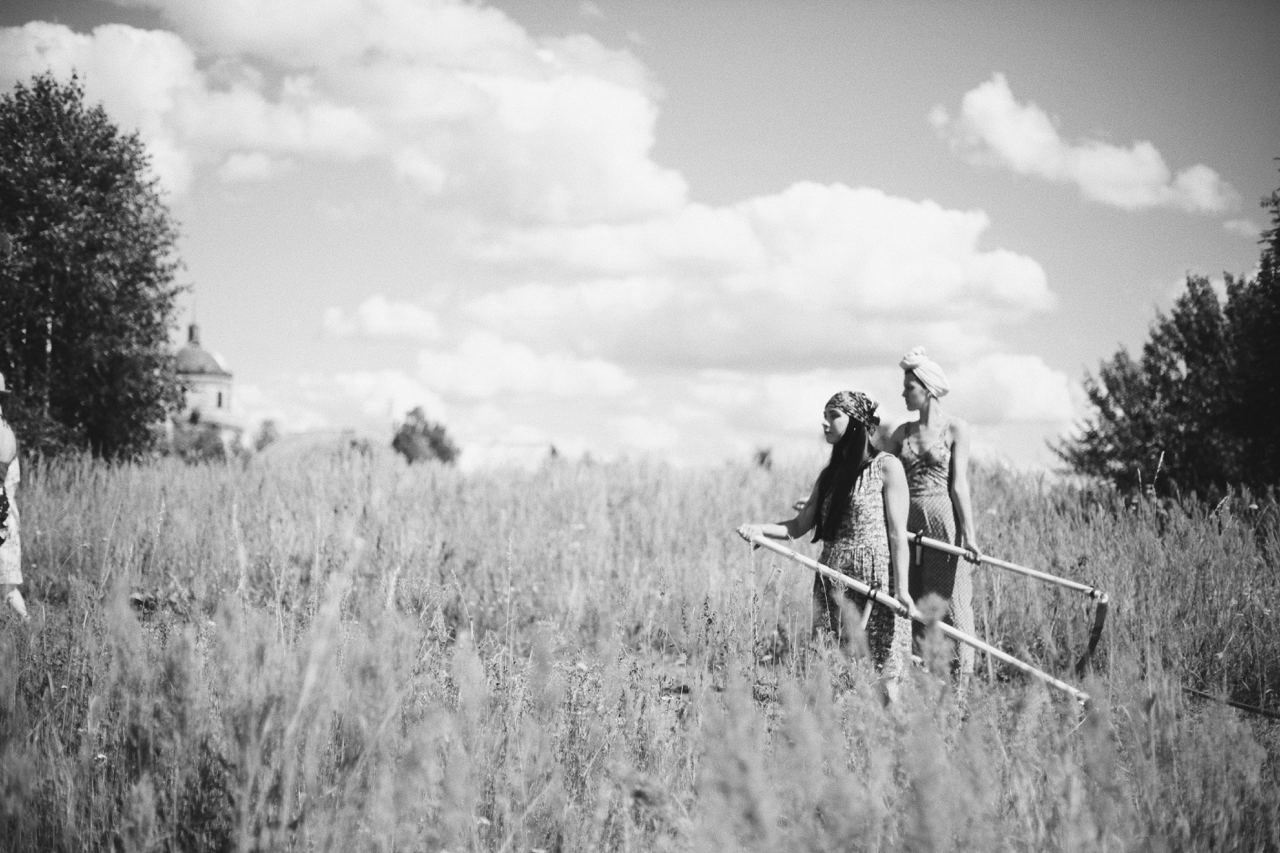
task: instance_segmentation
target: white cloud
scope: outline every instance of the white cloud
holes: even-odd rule
[[[417,3],[406,0],[228,0],[212,4],[199,0],[126,0],[126,4],[159,10],[174,27],[205,52],[226,55],[242,54],[275,62],[293,69],[357,64],[362,60],[432,56],[454,67],[486,66],[519,67],[526,59],[528,35],[499,10],[452,2]]]
[[[397,338],[413,340],[430,341],[438,339],[442,333],[442,323],[435,313],[413,303],[394,302],[381,295],[374,295],[365,299],[350,316],[340,308],[331,307],[326,310],[322,321],[325,333],[336,338],[392,339]]]
[[[579,358],[561,353],[539,353],[522,344],[506,341],[491,333],[479,332],[468,336],[454,349],[423,350],[418,357],[418,373],[422,381],[442,394],[474,400],[504,397],[519,398],[523,395],[547,395],[554,398],[575,397],[616,397],[635,388],[636,381],[617,365],[599,359]]]
[[[246,153],[232,152],[218,170],[218,178],[226,183],[256,183],[266,181],[277,175],[293,170],[297,166],[293,161],[286,159],[275,159],[264,153],[255,151]]]
[[[490,236],[489,241],[473,247],[480,258],[496,262],[517,263],[532,260],[552,262],[569,270],[612,275],[631,275],[660,272],[676,266],[695,273],[701,270],[724,273],[764,265],[763,248],[749,218],[739,207],[716,208],[689,203],[663,215],[625,224],[595,223],[579,226],[550,226],[513,229]]]
[[[660,417],[637,415],[629,415],[620,419],[616,425],[617,436],[624,445],[644,453],[665,452],[675,448],[681,440],[681,433],[676,430],[670,422]]]
[[[895,383],[900,385],[900,372],[892,365],[876,368],[855,370],[833,368],[788,372],[781,371],[755,372],[716,370],[699,371],[687,384],[686,398],[700,409],[712,412],[741,435],[754,437],[748,444],[757,445],[770,443],[769,436],[784,436],[807,443],[820,440],[823,407],[833,393],[847,389],[864,391],[880,405],[877,411],[882,420],[901,419],[900,402],[894,396]]]
[[[443,165],[427,153],[411,146],[404,148],[394,155],[392,159],[395,175],[428,196],[438,196],[444,193],[449,181],[449,172]]]
[[[141,132],[166,188],[184,193],[204,165],[222,168],[225,178],[268,176],[263,157],[305,165],[375,162],[435,203],[463,204],[476,213],[511,221],[566,223],[627,220],[674,210],[683,204],[688,190],[682,177],[650,159],[657,108],[645,70],[628,54],[607,49],[587,36],[537,40],[498,10],[461,2],[412,3],[405,0],[233,0],[218,2],[138,2],[160,10],[175,27],[172,33],[110,24],[83,35],[47,22],[0,30],[0,84],[51,68],[61,77],[79,68],[91,99],[103,101],[115,121]]]
[[[875,313],[908,308],[916,312],[939,312],[956,298],[984,302],[984,308],[1017,314],[1048,309],[1055,303],[1042,270],[1033,260],[1004,250],[983,250],[978,244],[990,221],[983,212],[949,210],[929,201],[916,202],[868,188],[798,183],[778,193],[718,209],[689,206],[666,216],[626,225],[593,225],[580,228],[537,228],[508,232],[479,250],[489,260],[556,262],[571,271],[613,275],[664,274],[695,282],[711,280],[722,293],[737,295],[774,294],[790,300],[807,299]]]
[[[329,374],[318,372],[278,375],[252,383],[238,382],[235,393],[235,410],[249,424],[272,419],[283,432],[309,432],[359,426],[362,430],[385,432],[389,442],[392,422],[403,419],[405,413],[416,407],[422,406],[431,420],[447,422],[454,411],[436,392],[422,383],[420,379],[401,369],[390,368],[375,370],[345,370]]]
[[[359,407],[362,414],[372,420],[382,420],[387,424],[402,419],[407,412],[420,405],[432,421],[447,421],[450,413],[448,405],[435,391],[404,371],[396,369],[361,371],[340,371],[333,376],[333,390]]]
[[[1262,227],[1253,220],[1246,218],[1226,220],[1223,224],[1223,228],[1230,233],[1253,240],[1259,239],[1262,233]]]
[[[1210,167],[1197,163],[1174,175],[1155,146],[1150,141],[1138,141],[1126,148],[1098,140],[1085,139],[1074,143],[1063,139],[1053,118],[1035,103],[1018,104],[1004,75],[998,73],[963,96],[959,114],[953,117],[942,105],[930,111],[929,122],[957,148],[975,161],[1007,167],[1018,173],[1076,185],[1086,198],[1127,210],[1169,207],[1196,213],[1221,213],[1239,207],[1240,194]]]
[[[305,76],[293,76],[281,80],[279,94],[272,100],[263,84],[255,88],[241,83],[228,90],[213,89],[207,79],[193,81],[188,103],[166,115],[186,142],[206,157],[231,149],[257,150],[281,156],[290,155],[315,161],[352,162],[378,154],[384,148],[384,134],[358,106],[336,103],[318,90],[313,79]]]
[[[50,69],[59,78],[68,78],[73,70],[81,76],[89,103],[102,103],[116,124],[126,131],[137,130],[146,144],[155,171],[165,188],[178,195],[187,191],[201,163],[228,168],[227,157],[237,158],[239,166],[268,155],[283,159],[290,155],[351,160],[372,152],[378,134],[354,109],[330,102],[313,91],[304,77],[283,80],[277,100],[268,99],[262,75],[232,59],[223,59],[202,71],[195,54],[178,35],[161,31],[146,31],[122,25],[102,25],[89,34],[78,34],[61,25],[33,22],[18,28],[0,28],[0,82],[21,81]]]
[[[879,401],[882,421],[889,427],[909,418],[900,400],[901,374],[894,363],[858,370],[838,368],[791,372],[705,371],[649,377],[620,396],[599,388],[589,369],[572,381],[559,380],[560,397],[544,388],[557,382],[538,378],[537,372],[558,369],[557,360],[490,340],[461,345],[451,357],[427,357],[418,376],[400,370],[346,371],[327,377],[316,375],[287,377],[252,409],[270,415],[286,430],[317,429],[357,423],[363,431],[389,430],[387,424],[415,405],[423,405],[431,419],[443,423],[464,452],[460,462],[466,470],[487,465],[536,465],[545,460],[551,444],[571,459],[588,450],[597,458],[652,454],[677,464],[713,464],[727,458],[746,460],[759,448],[770,447],[776,458],[821,466],[826,451],[820,432],[822,406],[833,392],[847,388],[863,390]],[[946,408],[973,423],[974,449],[983,457],[1026,458],[1045,455],[1038,434],[1065,432],[1083,403],[1079,387],[1035,356],[998,353],[977,358],[950,371],[954,387]],[[477,378],[458,373],[463,362]]]
[[[301,186],[313,169],[339,188],[380,170],[450,229],[429,235],[445,264],[481,271],[464,287],[434,288],[430,301],[409,302],[365,292],[323,312],[328,349],[349,354],[370,340],[408,339],[426,346],[409,363],[256,381],[246,396],[254,413],[294,430],[361,423],[376,430],[417,404],[442,421],[474,460],[541,455],[548,444],[614,455],[636,447],[693,462],[745,456],[757,446],[819,448],[820,406],[835,389],[859,387],[880,398],[885,419],[901,418],[897,356],[917,342],[975,367],[978,389],[964,401],[1000,417],[1052,412],[1061,401],[1048,389],[1029,396],[1007,388],[1024,376],[1058,387],[1043,363],[991,363],[1005,325],[1056,306],[1044,271],[1033,258],[984,243],[991,223],[981,210],[956,210],[871,189],[802,183],[720,208],[690,203],[684,177],[652,160],[658,94],[641,63],[586,36],[535,38],[497,10],[462,2],[393,0],[179,0],[141,4],[164,10],[172,32],[112,25],[81,36],[52,23],[0,30],[0,77],[19,79],[47,67],[82,70],[90,100],[102,100],[113,117],[139,129],[167,186],[179,192],[201,180],[270,181],[293,169]],[[1167,181],[1171,191],[1200,205],[1213,198],[1213,175],[1193,169]],[[1031,169],[1065,147],[1041,121],[1041,139],[1016,156]],[[358,224],[363,217],[323,197],[314,203]],[[1104,178],[1111,163],[1104,155],[1085,164]],[[1035,132],[1037,115],[1026,113],[1022,123]]]
[[[246,424],[258,425],[267,420],[274,421],[278,429],[284,432],[304,432],[328,428],[331,424],[330,418],[319,405],[305,401],[300,396],[289,392],[296,386],[291,382],[285,382],[285,390],[273,387],[274,381],[265,387],[260,383],[249,383],[238,380],[234,394],[234,409],[244,420]]]
[[[1066,374],[1050,367],[1038,356],[1003,353],[991,353],[947,372],[953,389],[944,401],[948,409],[954,409],[969,421],[983,425],[1028,422],[1054,422],[1066,425],[1077,416],[1079,405],[1079,388]]]
[[[494,109],[472,141],[470,157],[478,157],[487,168],[462,171],[458,179],[469,193],[493,192],[510,214],[536,221],[577,223],[629,219],[675,209],[684,203],[687,188],[682,177],[653,163],[649,158],[657,109],[647,94],[587,74],[561,73],[547,79],[526,79],[507,76],[476,77],[473,81],[493,99]]]
[[[567,345],[577,352],[638,366],[787,368],[898,356],[908,340],[926,339],[944,342],[964,356],[991,347],[997,326],[1053,307],[1056,301],[1041,267],[1027,256],[979,245],[989,223],[983,212],[947,210],[934,203],[897,198],[872,189],[799,184],[779,193],[716,209],[691,205],[672,215],[629,224],[526,229],[501,233],[479,248],[480,257],[519,269],[523,264],[552,265],[549,277],[473,297],[462,309],[468,321],[533,346]]]

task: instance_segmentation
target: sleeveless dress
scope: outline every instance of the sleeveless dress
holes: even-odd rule
[[[958,545],[955,513],[949,489],[952,448],[946,437],[946,429],[937,429],[933,441],[922,448],[918,432],[910,432],[903,440],[900,458],[904,466],[910,494],[908,530],[912,535],[920,531],[927,537]],[[972,602],[972,565],[953,555],[929,548],[913,545],[909,577],[909,591],[918,606],[925,595],[936,594],[948,602],[946,622],[969,634],[974,633],[974,618]],[[973,672],[974,650],[966,644],[960,644],[960,671],[966,675]],[[923,626],[915,625],[917,638],[922,634]]]
[[[9,513],[5,528],[5,541],[0,546],[0,584],[10,584],[17,585],[23,582],[21,570],[21,553],[19,517],[16,498],[17,487],[21,478],[19,460],[15,457],[8,467],[4,480],[4,489],[10,501]]]
[[[840,521],[837,534],[832,541],[824,542],[820,563],[892,595],[889,550],[883,503],[883,465],[888,454],[880,453],[871,460],[851,494],[849,510]],[[910,653],[910,633],[903,620],[896,618],[890,608],[871,601],[872,610],[866,629],[866,639],[874,667],[886,677],[894,680],[903,674]],[[814,596],[815,627],[826,628],[844,641],[846,620],[857,626],[869,599],[821,575],[815,575]],[[825,519],[831,509],[832,495],[827,494],[822,505],[822,514]],[[843,610],[850,602],[857,608],[845,615]]]

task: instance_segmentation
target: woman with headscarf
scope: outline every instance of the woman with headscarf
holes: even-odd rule
[[[950,389],[942,368],[928,356],[922,346],[909,351],[899,363],[904,372],[902,396],[908,410],[920,413],[918,419],[901,424],[892,434],[887,448],[903,462],[910,493],[908,531],[957,545],[969,552],[968,562],[976,562],[980,556],[976,542],[968,476],[969,458],[969,428],[962,420],[945,415],[940,401]],[[908,583],[910,594],[916,602],[933,593],[948,603],[947,622],[972,635],[974,628],[972,597],[972,565],[960,564],[956,556],[921,546],[913,549]],[[973,673],[974,655],[972,647],[962,643],[959,654],[959,670],[963,679]]]
[[[829,463],[820,474],[808,499],[792,520],[770,524],[743,524],[737,531],[747,542],[759,535],[776,539],[794,539],[814,530],[814,541],[824,541],[821,563],[874,587],[890,590],[909,611],[916,612],[907,585],[908,548],[907,539],[908,488],[900,460],[875,448],[868,438],[879,424],[875,402],[859,391],[840,391],[824,407],[823,433],[832,450]],[[865,637],[873,664],[887,682],[898,679],[904,671],[910,652],[910,630],[890,609],[816,574],[814,586],[815,630],[827,629],[844,644],[857,637],[857,625],[865,624]]]

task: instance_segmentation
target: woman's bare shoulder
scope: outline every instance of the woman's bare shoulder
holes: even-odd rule
[[[882,475],[889,477],[897,475],[905,476],[905,470],[900,459],[897,456],[890,453],[880,453],[880,463]]]
[[[886,449],[895,454],[901,451],[902,445],[909,433],[909,429],[913,421],[905,421],[897,426],[889,435]]]

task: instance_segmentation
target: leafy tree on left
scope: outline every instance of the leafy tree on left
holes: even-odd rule
[[[135,457],[156,441],[156,426],[182,402],[168,344],[180,287],[175,284],[177,230],[149,168],[149,156],[136,133],[122,133],[99,105],[87,105],[79,78],[61,82],[46,72],[0,96],[0,365],[14,394],[5,401],[5,416],[14,422],[26,447],[48,453],[79,448],[110,459]]]

